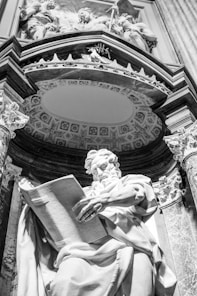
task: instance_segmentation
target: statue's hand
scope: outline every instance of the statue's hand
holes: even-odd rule
[[[86,222],[90,220],[96,216],[102,209],[103,211],[103,207],[107,200],[107,195],[103,194],[101,196],[97,197],[87,197],[78,202],[73,208],[73,212],[74,211],[76,215],[76,219],[80,222]]]
[[[23,177],[21,179],[20,177],[19,184],[18,182],[19,188],[20,188],[24,190],[28,190],[34,188],[34,186],[27,178]]]

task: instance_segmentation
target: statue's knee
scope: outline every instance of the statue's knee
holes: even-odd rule
[[[58,291],[66,288],[65,287],[65,286],[67,282],[68,284],[69,280],[67,276],[59,275],[57,274],[50,284],[50,290],[54,292],[58,290]]]

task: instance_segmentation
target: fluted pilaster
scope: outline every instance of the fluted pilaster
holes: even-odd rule
[[[197,33],[196,29],[197,23],[197,9],[196,0],[188,0],[190,1],[182,0],[171,0],[173,1],[165,0],[156,0],[155,2],[159,8],[165,22],[166,27],[173,42],[175,47],[175,49],[182,60],[181,62],[183,62],[196,80],[197,80],[197,61],[196,57],[197,47]]]

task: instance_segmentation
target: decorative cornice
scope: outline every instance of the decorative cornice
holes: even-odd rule
[[[18,93],[18,95],[22,97],[20,98],[24,98],[28,95],[35,93],[37,89],[36,88],[34,84],[31,80],[27,78],[23,71],[23,70],[19,64],[20,62],[18,56],[15,60],[11,57],[13,54],[13,52],[11,52],[6,56],[0,59],[0,65],[1,73],[0,82],[9,85],[14,91]]]
[[[84,48],[97,43],[102,43],[111,48],[117,53],[119,52],[119,58],[124,57],[124,62],[129,61],[131,65],[138,74],[140,73],[142,67],[148,79],[152,77],[154,83],[154,74],[156,78],[156,82],[163,83],[167,88],[171,90],[174,88],[179,89],[186,85],[190,79],[186,70],[181,64],[178,69],[173,71],[167,66],[150,54],[138,48],[116,36],[108,32],[102,31],[92,31],[90,32],[80,32],[66,34],[32,42],[24,46],[20,45],[16,38],[13,37],[6,42],[1,47],[0,57],[4,59],[4,57],[11,57],[20,66],[31,64],[38,61],[42,57],[49,57],[51,59],[54,52],[65,62],[68,57],[68,52],[72,53],[76,52],[76,47],[80,48]],[[20,89],[21,93],[25,89],[29,91],[28,95],[35,93],[35,88],[32,83],[31,87],[27,86]],[[31,83],[31,79],[27,80]],[[25,97],[23,93],[21,97]],[[124,67],[127,68],[128,65]],[[117,60],[119,64],[118,58]]]
[[[129,62],[125,68],[115,60],[112,60],[105,58],[102,63],[102,56],[100,60],[96,61],[92,59],[91,55],[84,55],[79,59],[73,59],[72,54],[68,55],[67,59],[59,59],[56,53],[55,53],[52,60],[46,61],[42,58],[38,61],[23,68],[26,74],[34,71],[41,70],[62,69],[69,68],[91,70],[97,70],[115,74],[128,77],[133,79],[137,81],[140,81],[149,85],[168,95],[171,93],[170,89],[166,87],[164,83],[158,80],[154,74],[151,76],[147,75],[143,67],[138,71],[133,69]]]
[[[188,106],[188,110],[192,110],[192,114],[195,114],[197,118],[196,94],[195,89],[189,84],[171,93],[167,98],[164,103],[160,106],[158,111],[161,111],[161,113],[166,115],[168,118],[172,117],[175,112],[178,113],[181,108],[185,108],[182,106]]]
[[[144,69],[148,69],[148,73],[151,73],[150,76],[154,74],[160,78],[161,82],[165,81],[167,87],[171,88],[176,87],[177,89],[183,86],[184,80],[185,82],[184,66],[180,65],[178,69],[172,71],[168,66],[164,64],[159,60],[150,54],[140,49],[120,38],[108,32],[104,31],[93,31],[89,32],[79,32],[62,35],[44,39],[45,40],[36,41],[28,44],[23,47],[22,50],[20,61],[26,65],[30,63],[30,61],[38,61],[38,57],[46,57],[50,55],[50,60],[55,51],[60,57],[64,51],[64,56],[69,52],[76,52],[76,46],[80,51],[80,48],[96,43],[103,43],[107,46],[109,46],[115,50],[116,52],[119,51],[120,57],[124,57],[124,61],[126,60],[133,61],[135,66],[141,65]]]
[[[175,111],[166,116],[166,118],[165,122],[168,128],[171,132],[173,134],[175,133],[182,128],[186,128],[190,126],[195,120],[194,114],[190,111],[187,105],[185,106],[179,106],[179,108]]]

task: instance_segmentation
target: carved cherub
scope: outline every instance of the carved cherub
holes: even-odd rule
[[[90,54],[90,58],[91,62],[95,62],[105,64],[109,63],[109,60],[105,58],[100,56],[96,49],[97,48],[92,47],[87,51],[91,52]]]
[[[59,8],[56,4],[54,0],[45,0],[43,1],[33,1],[33,3],[29,2],[28,2],[26,7],[22,9],[21,8],[20,19],[21,37],[24,38],[32,39],[37,40],[46,37],[47,30],[48,31],[53,31],[58,32],[59,28],[58,23],[58,15],[57,11]]]

